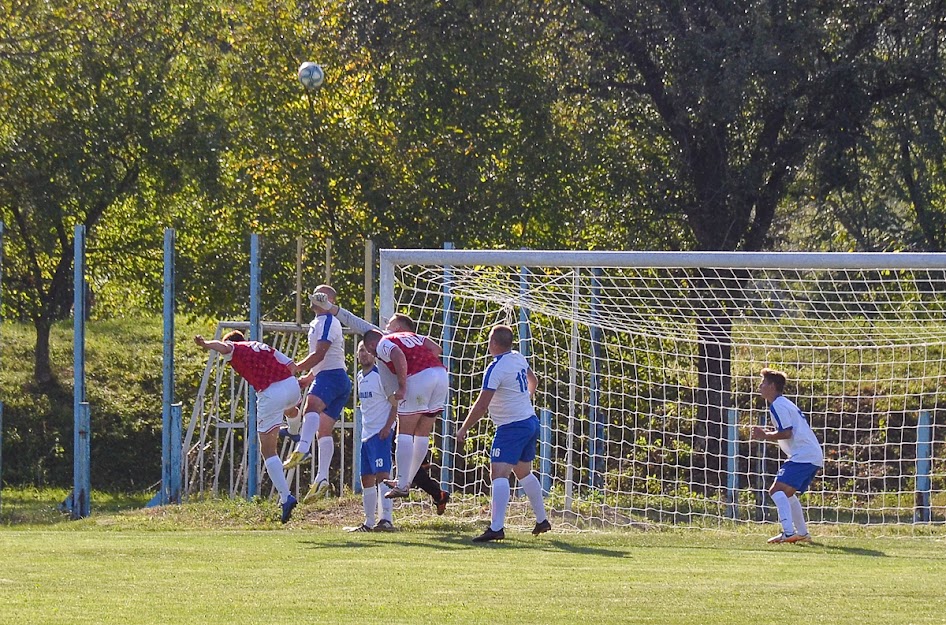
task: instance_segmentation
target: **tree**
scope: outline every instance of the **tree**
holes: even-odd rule
[[[12,317],[31,319],[38,333],[33,368],[38,383],[54,379],[49,358],[49,333],[52,323],[69,315],[72,286],[73,225],[82,224],[88,228],[90,247],[94,245],[96,228],[108,211],[135,201],[135,194],[165,196],[181,186],[191,170],[203,178],[212,178],[216,166],[211,143],[202,139],[201,122],[213,118],[200,110],[201,99],[188,84],[185,51],[207,44],[198,31],[212,12],[168,2],[118,2],[103,0],[94,4],[5,3],[5,29],[0,37],[0,67],[9,96],[0,99],[0,212],[10,225],[7,302]]]
[[[641,111],[658,123],[677,190],[671,196],[692,231],[698,250],[761,250],[769,243],[769,233],[779,203],[802,167],[811,158],[825,173],[844,159],[848,145],[875,115],[876,106],[902,95],[926,89],[939,74],[943,19],[942,2],[831,2],[748,0],[726,3],[693,3],[676,0],[664,3],[578,1],[572,14],[576,27],[587,35],[596,72],[587,78],[587,90],[601,98],[623,102],[625,110]],[[712,314],[698,322],[700,387],[709,407],[705,416],[708,457],[719,458],[724,407],[729,404],[731,324],[724,295],[720,296]],[[725,278],[707,272],[704,287],[725,293]]]

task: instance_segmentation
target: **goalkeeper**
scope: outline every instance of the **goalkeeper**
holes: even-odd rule
[[[765,368],[760,371],[762,379],[758,391],[768,404],[772,430],[755,425],[751,431],[751,439],[777,442],[789,459],[780,467],[773,484],[768,491],[776,506],[782,529],[781,533],[767,540],[769,544],[788,543],[812,543],[798,495],[806,491],[816,474],[823,466],[823,454],[821,446],[801,410],[790,400],[782,395],[788,377],[780,371]]]

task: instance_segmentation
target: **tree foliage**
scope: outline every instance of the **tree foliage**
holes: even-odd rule
[[[0,28],[0,216],[7,225],[6,316],[33,320],[38,331],[37,376],[49,378],[47,327],[70,312],[73,225],[86,224],[96,315],[114,315],[159,309],[162,229],[176,227],[180,310],[219,318],[247,314],[248,233],[262,234],[264,316],[292,318],[296,240],[305,241],[304,289],[323,280],[323,242],[332,238],[334,274],[345,304],[358,304],[365,237],[382,247],[500,247],[632,249],[763,249],[792,239],[786,217],[821,228],[819,245],[884,249],[942,246],[942,2],[743,1],[730,3],[560,1],[556,2],[257,0],[192,4],[64,0],[51,4],[0,0],[6,18]],[[305,59],[322,63],[328,77],[320,91],[305,91],[294,76]]]
[[[675,186],[674,198],[701,249],[764,249],[778,205],[804,165],[808,162],[831,187],[843,184],[848,147],[870,122],[877,106],[901,95],[928,90],[941,70],[942,8],[940,2],[776,2],[753,0],[728,3],[651,3],[580,0],[574,17],[579,28],[593,34],[595,71],[588,83],[600,97],[621,101],[658,122]]]
[[[192,50],[192,28],[201,23],[200,13],[175,3],[102,1],[91,5],[5,2],[8,29],[0,40],[0,64],[8,97],[0,99],[0,211],[10,230],[7,270],[8,316],[32,319],[37,331],[35,370],[38,381],[51,380],[48,339],[52,322],[68,314],[71,298],[74,225],[85,225],[91,235],[111,210],[128,212],[130,206],[153,213],[161,211],[158,199],[179,189],[190,175],[201,177],[204,185],[216,175],[218,164],[198,125],[212,115],[200,110],[202,99],[181,69],[197,61],[183,57]],[[112,224],[116,249],[97,248],[92,254],[115,263],[116,257],[127,258],[139,241],[132,241],[125,223]]]

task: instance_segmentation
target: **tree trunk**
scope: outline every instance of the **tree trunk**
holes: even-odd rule
[[[36,342],[34,356],[34,380],[39,384],[46,384],[54,380],[50,359],[50,352],[49,343],[51,327],[51,322],[44,316],[42,315],[34,319],[34,326],[36,330]]]
[[[726,412],[731,406],[732,321],[722,309],[708,311],[707,316],[697,321],[699,348],[698,358],[699,398],[697,431],[697,446],[702,442],[703,461],[701,472],[697,464],[696,476],[703,485],[704,493],[707,497],[713,496],[720,485],[726,482],[724,471],[726,464],[723,451],[726,432]]]

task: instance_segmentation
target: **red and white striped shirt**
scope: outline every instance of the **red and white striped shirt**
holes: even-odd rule
[[[247,381],[258,392],[262,392],[272,384],[293,376],[287,364],[293,362],[290,358],[266,344],[254,341],[245,342],[228,342],[234,349],[228,354],[224,355],[224,359],[228,361],[233,369]]]
[[[389,370],[396,373],[394,366],[391,360],[391,354],[395,346],[400,348],[406,359],[408,376],[412,375],[429,368],[439,367],[444,368],[440,358],[424,346],[424,337],[411,332],[398,332],[385,335],[380,341],[376,349],[379,359],[386,364]]]

